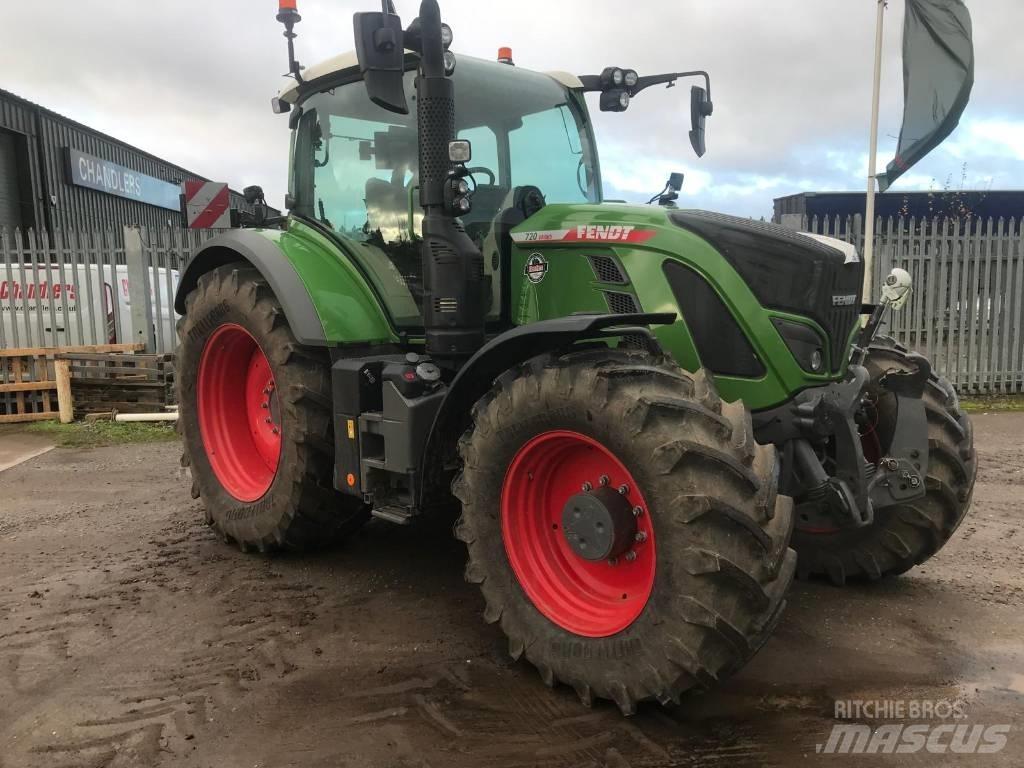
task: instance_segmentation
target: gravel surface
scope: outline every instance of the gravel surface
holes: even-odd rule
[[[81,766],[326,767],[357,766],[555,766],[604,767],[827,764],[1020,766],[1024,750],[1021,715],[1024,710],[1024,540],[1020,500],[1024,490],[1024,414],[975,416],[981,468],[972,511],[952,542],[936,558],[897,580],[839,589],[820,583],[796,584],[779,630],[753,662],[713,694],[692,695],[677,709],[648,705],[628,719],[607,703],[585,710],[569,688],[547,689],[530,666],[508,660],[500,630],[481,621],[482,599],[462,578],[464,552],[450,534],[451,520],[435,519],[407,529],[374,522],[339,551],[309,556],[249,557],[223,544],[203,525],[201,506],[190,500],[174,443],[49,452],[0,475],[0,768]],[[833,727],[836,700],[956,701],[970,724],[1013,724],[1006,748],[994,755],[908,754],[855,758],[816,754]]]

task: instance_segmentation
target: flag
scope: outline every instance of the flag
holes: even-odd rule
[[[878,176],[879,190],[885,192],[893,182],[941,143],[956,127],[969,99],[974,80],[974,56],[970,13],[962,0],[907,0],[903,39],[904,71],[904,115],[896,156],[888,165],[885,173]]]

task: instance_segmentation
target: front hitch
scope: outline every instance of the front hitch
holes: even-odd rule
[[[850,378],[845,382],[803,393],[794,407],[794,425],[798,433],[792,441],[792,455],[805,499],[797,509],[811,527],[827,528],[838,520],[850,528],[872,525],[877,510],[918,499],[925,494],[925,475],[929,461],[927,418],[922,396],[931,374],[931,364],[921,355],[910,355],[916,370],[907,372],[894,371],[881,376],[877,385],[896,398],[897,418],[894,432],[883,456],[874,464],[866,460],[855,416],[860,408],[869,379],[868,371],[861,365],[850,365]],[[834,466],[829,474],[812,443],[820,445],[831,439]]]

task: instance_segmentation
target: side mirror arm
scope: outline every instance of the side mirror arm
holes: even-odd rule
[[[689,77],[702,77],[705,82],[705,89],[710,103],[711,95],[710,77],[708,72],[703,70],[698,70],[686,72],[670,73],[640,77],[633,88],[623,87],[632,97],[649,87],[662,84],[672,87],[677,79]],[[584,75],[579,77],[585,92],[596,92],[604,90],[600,75]]]

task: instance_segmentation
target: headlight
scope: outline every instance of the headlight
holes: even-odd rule
[[[620,89],[613,89],[604,91],[600,95],[600,110],[606,112],[621,112],[626,110],[630,102],[630,97],[627,91]]]
[[[812,351],[810,357],[810,362],[811,370],[816,373],[821,372],[823,367],[823,358],[821,349],[819,348]]]
[[[448,48],[452,44],[453,40],[453,32],[451,28],[446,24],[442,24],[442,41],[444,48]]]
[[[633,88],[638,84],[639,77],[637,72],[632,70],[626,70],[624,73],[624,82],[627,88]]]
[[[623,70],[617,68],[612,71],[612,81],[613,85],[617,86],[621,86],[623,84],[625,75]]]

